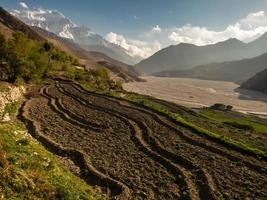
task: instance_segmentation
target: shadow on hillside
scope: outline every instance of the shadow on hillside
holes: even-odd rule
[[[267,104],[267,94],[262,93],[260,92],[249,90],[238,88],[234,90],[235,92],[239,93],[239,97],[237,97],[241,100],[248,100],[261,101]]]

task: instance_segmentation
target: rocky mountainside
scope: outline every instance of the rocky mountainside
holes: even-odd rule
[[[241,88],[246,89],[257,91],[265,93],[267,93],[267,63],[266,65],[266,69],[258,73],[254,76],[241,85]]]
[[[173,70],[168,71],[168,70],[153,74],[153,75],[163,77],[181,77],[194,78],[212,80],[230,81],[238,83],[242,83],[259,72],[267,68],[267,53],[260,56],[254,58],[235,61],[232,61],[220,63],[216,63],[205,65],[199,66],[189,70]]]
[[[57,11],[39,9],[35,10],[23,9],[21,10],[15,10],[11,11],[11,15],[12,14],[27,24],[31,26],[35,26],[43,29],[50,32],[54,33],[59,36],[71,40],[86,50],[91,51],[95,51],[103,53],[114,59],[119,60],[125,63],[134,64],[142,59],[139,57],[133,57],[128,54],[126,50],[119,46],[115,44],[109,42],[86,26],[78,26],[72,22],[69,18],[65,17],[64,15]]]
[[[167,70],[179,70],[190,69],[200,65],[204,65],[212,63],[216,63],[229,61],[238,60],[255,57],[267,52],[267,33],[256,40],[252,42],[247,44],[240,41],[236,39],[230,39],[225,41],[210,45],[204,46],[198,46],[191,44],[182,43],[178,45],[172,46],[166,48],[161,50],[150,57],[142,61],[135,66],[138,69],[148,74],[156,73]]]

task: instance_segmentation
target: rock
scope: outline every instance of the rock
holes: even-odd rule
[[[9,114],[10,113],[5,113],[2,119],[3,122],[7,122],[11,120]]]

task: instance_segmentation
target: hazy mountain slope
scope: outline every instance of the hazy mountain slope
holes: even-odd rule
[[[37,27],[33,27],[39,34],[46,38],[60,48],[69,53],[77,57],[81,63],[83,63],[88,68],[102,68],[104,67],[108,69],[112,74],[114,78],[118,77],[122,79],[127,82],[132,81],[138,81],[142,80],[137,77],[137,76],[141,75],[131,66],[121,62],[113,59],[100,52],[95,52],[87,51],[82,48],[71,40],[64,38],[60,37],[53,33],[51,33],[43,29]]]
[[[22,10],[15,10],[11,12],[12,14],[20,19],[27,24],[31,26],[36,26],[43,29],[56,34],[57,35],[64,38],[67,38],[78,44],[84,48],[89,51],[97,51],[106,54],[114,59],[130,64],[135,64],[142,59],[139,57],[133,57],[128,54],[126,50],[119,46],[109,42],[86,26],[79,26],[75,25],[72,21],[57,11],[47,10],[41,10],[43,9],[35,10],[24,9]]]
[[[267,52],[267,41],[265,38],[267,37],[267,33],[258,39],[248,44],[246,44],[236,39],[231,39],[211,45],[203,46],[198,46],[190,44],[181,43],[181,44],[175,46],[171,46],[161,50],[150,57],[142,61],[135,66],[138,69],[148,74],[159,72],[165,70],[176,70],[189,69],[195,67],[199,65],[204,65],[214,63],[237,60],[248,58],[252,58],[260,55]]]
[[[27,35],[29,38],[37,40],[44,40],[44,38],[42,37],[37,33],[30,27],[11,15],[6,10],[1,7],[0,8],[0,27],[1,33],[8,37],[10,37],[13,31],[20,31]]]
[[[267,93],[267,63],[266,65],[266,69],[258,73],[254,76],[241,85],[241,88],[252,90],[258,91],[260,92]]]
[[[153,75],[164,77],[166,76],[171,77],[184,77],[215,80],[231,81],[240,83],[248,79],[253,76],[257,73],[267,68],[267,53],[260,56],[250,59],[245,59],[236,61],[232,61],[220,63],[216,63],[205,65],[199,66],[189,70],[168,70],[156,73]]]

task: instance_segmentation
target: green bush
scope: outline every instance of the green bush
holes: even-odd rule
[[[231,111],[233,108],[234,107],[230,105],[226,105],[219,103],[215,103],[214,105],[210,106],[211,109],[225,111]]]
[[[254,126],[242,124],[236,122],[232,122],[228,121],[229,122],[224,122],[222,123],[236,128],[241,129],[248,131],[254,131],[256,130],[252,127]]]

